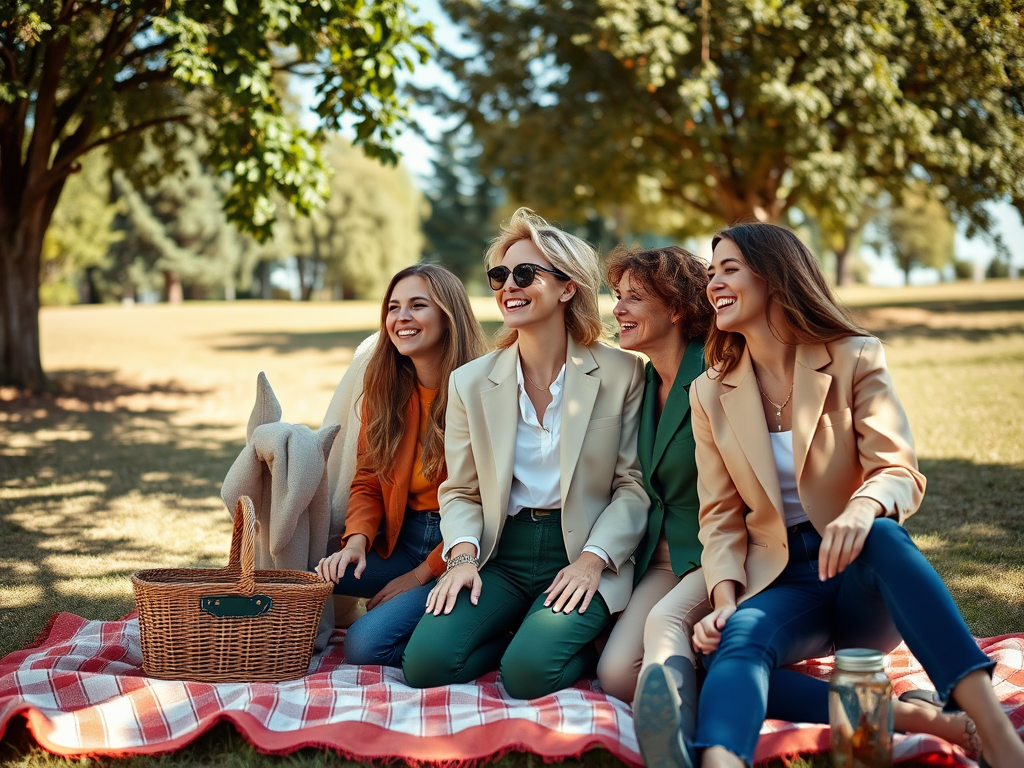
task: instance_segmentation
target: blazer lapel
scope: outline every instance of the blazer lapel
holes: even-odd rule
[[[565,387],[562,397],[560,440],[560,490],[562,502],[564,508],[573,473],[579,457],[600,386],[599,378],[588,375],[599,366],[588,348],[576,343],[570,334],[568,341],[568,351],[566,365]]]
[[[667,448],[690,409],[687,392],[692,381],[701,374],[703,367],[703,345],[691,341],[687,346],[678,369],[663,412],[657,424],[651,467],[652,472],[661,461]],[[652,398],[657,396],[656,387],[652,387],[650,391]]]
[[[825,400],[833,377],[819,371],[831,362],[831,358],[824,344],[798,345],[794,378],[793,400],[795,404],[793,414],[793,444],[795,477],[800,478],[812,438],[824,407]]]
[[[649,362],[645,368],[646,380],[644,398],[642,402],[637,444],[638,455],[646,478],[651,476],[654,469],[653,456],[655,439],[657,432],[657,420],[655,415],[657,390],[657,375]]]
[[[761,394],[754,374],[749,352],[745,349],[737,366],[723,379],[723,383],[735,388],[719,397],[723,408],[735,434],[749,436],[742,443],[744,454],[770,501],[784,519],[784,513],[778,476],[761,400]]]
[[[518,344],[514,343],[498,355],[488,377],[495,386],[481,392],[481,399],[495,470],[496,486],[499,490],[500,522],[507,515],[508,489],[511,488],[519,409],[516,364],[518,353]]]

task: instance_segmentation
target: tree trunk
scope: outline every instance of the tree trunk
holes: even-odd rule
[[[48,382],[41,366],[39,323],[39,281],[41,252],[45,222],[45,207],[41,204],[29,210],[28,215],[17,218],[0,214],[0,219],[11,227],[0,226],[0,385],[14,386],[36,392],[45,391]]]
[[[167,303],[181,305],[184,298],[183,286],[177,273],[169,270],[164,270],[164,298]]]
[[[835,265],[836,273],[835,277],[837,286],[847,286],[850,282],[850,277],[847,264],[849,253],[849,243],[845,242],[842,247],[836,249],[834,253],[836,261]]]

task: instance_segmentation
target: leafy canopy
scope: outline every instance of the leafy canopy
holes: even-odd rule
[[[644,216],[661,209],[671,230],[698,232],[745,217],[776,221],[793,205],[819,211],[827,206],[854,220],[866,196],[888,192],[895,195],[916,177],[927,179],[947,207],[980,227],[989,224],[983,201],[1006,197],[1024,209],[1024,4],[1019,0],[924,0],[920,2],[792,0],[576,0],[552,3],[532,0],[444,0],[444,6],[478,50],[473,56],[444,58],[465,89],[448,107],[466,118],[484,143],[487,168],[504,176],[515,198],[546,210],[572,214],[630,204]]]
[[[410,22],[406,4],[397,0],[102,0],[92,2],[17,0],[0,4],[0,178],[8,194],[6,205],[28,207],[49,194],[51,211],[65,179],[84,153],[110,143],[112,160],[142,184],[169,170],[180,133],[167,128],[175,122],[189,122],[210,136],[203,164],[231,181],[224,200],[228,216],[260,236],[269,236],[280,198],[302,213],[319,204],[328,189],[327,175],[317,148],[325,130],[353,127],[357,142],[371,155],[393,162],[392,138],[404,111],[395,78],[427,55],[430,27]],[[281,71],[312,78],[320,130],[310,134],[282,109]],[[137,163],[144,130],[165,153],[170,165],[154,169]]]

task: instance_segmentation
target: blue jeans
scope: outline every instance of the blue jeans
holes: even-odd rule
[[[425,610],[427,596],[433,585],[432,581],[427,584],[407,591],[375,607],[357,620],[348,628],[345,639],[345,655],[347,663],[399,666],[408,640]],[[437,512],[422,512],[407,510],[394,549],[389,557],[385,558],[371,548],[367,553],[365,568],[359,579],[355,578],[351,565],[333,590],[335,594],[369,598],[374,596],[393,579],[411,571],[421,564],[441,541],[440,516]]]
[[[902,639],[921,663],[939,692],[948,700],[952,689],[968,672],[995,667],[976,644],[942,580],[900,525],[890,519],[877,519],[859,556],[843,573],[822,583],[818,578],[818,552],[822,539],[808,524],[791,528],[788,537],[789,561],[783,572],[768,588],[741,604],[724,628],[719,648],[704,658],[708,672],[699,701],[697,747],[723,746],[751,765],[761,725],[769,707],[774,716],[809,722],[828,723],[828,683],[780,667],[857,646],[889,653]]]

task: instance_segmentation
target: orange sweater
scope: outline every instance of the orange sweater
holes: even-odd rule
[[[406,431],[399,444],[396,454],[392,482],[382,481],[368,461],[365,427],[369,415],[364,410],[363,421],[358,440],[357,466],[351,489],[342,542],[354,534],[363,534],[381,556],[386,558],[393,552],[408,506],[412,500],[410,493],[414,473],[421,473],[421,432],[427,422],[421,419],[421,407],[419,392],[407,402],[405,413]],[[439,544],[427,558],[428,566],[435,577],[444,572],[445,564],[441,556],[443,544]],[[437,509],[436,496],[439,483],[419,485],[415,499],[421,502],[432,494],[435,503],[428,509]],[[417,429],[407,428],[417,424]]]

